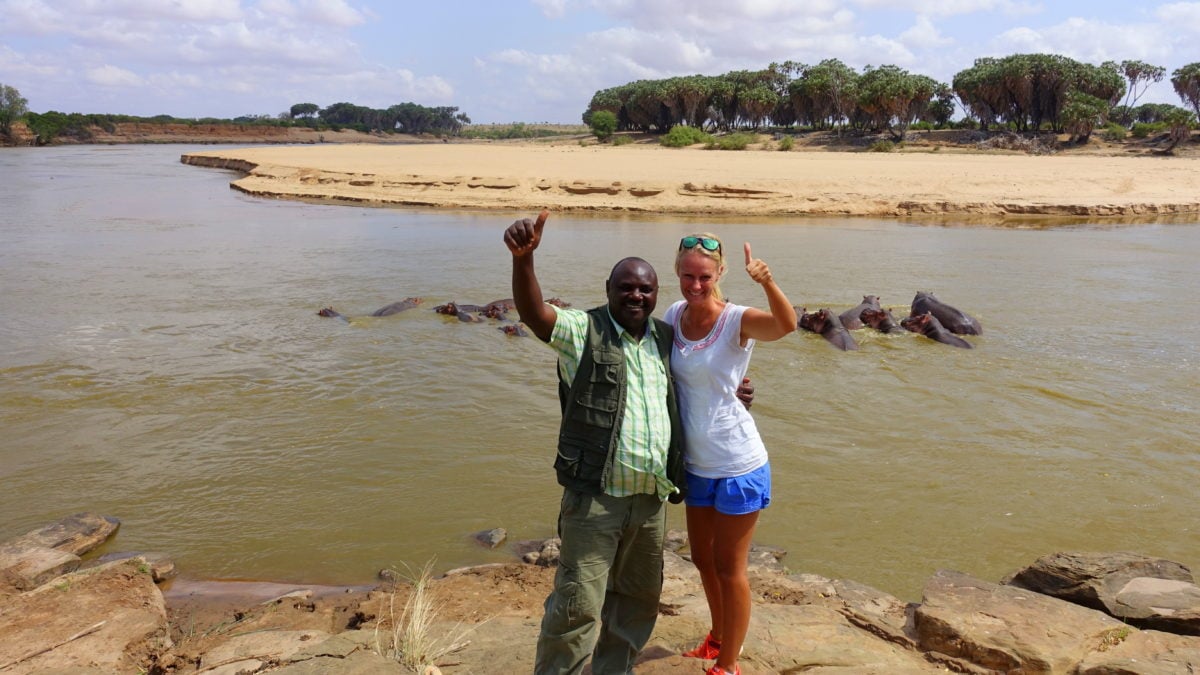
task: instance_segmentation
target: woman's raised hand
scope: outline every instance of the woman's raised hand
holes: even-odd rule
[[[745,242],[744,246],[746,270],[750,277],[757,283],[764,284],[772,280],[772,276],[767,264],[760,259],[753,258],[749,242]]]

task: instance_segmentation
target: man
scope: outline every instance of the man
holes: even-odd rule
[[[562,421],[555,464],[558,481],[564,488],[558,523],[561,547],[554,589],[547,599],[537,648],[535,674],[580,673],[591,651],[593,674],[631,673],[634,660],[651,635],[657,616],[662,580],[665,499],[678,503],[683,497],[682,437],[669,363],[672,332],[669,325],[651,317],[657,301],[658,279],[652,265],[639,258],[624,258],[614,266],[606,283],[608,304],[585,312],[546,305],[534,270],[533,253],[540,243],[548,213],[544,209],[536,220],[520,219],[507,228],[503,238],[513,257],[513,297],[521,319],[535,335],[558,352]],[[747,386],[742,400],[753,397]]]

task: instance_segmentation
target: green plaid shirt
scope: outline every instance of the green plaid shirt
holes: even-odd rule
[[[613,466],[607,477],[605,493],[617,497],[646,493],[655,494],[661,499],[678,490],[666,477],[666,462],[671,433],[671,426],[666,401],[668,377],[656,344],[654,322],[649,320],[647,333],[640,342],[613,320],[620,337],[625,358],[627,388],[624,415],[621,425]],[[558,316],[549,344],[557,353],[560,373],[567,383],[573,381],[588,336],[588,315],[583,310],[556,308]]]

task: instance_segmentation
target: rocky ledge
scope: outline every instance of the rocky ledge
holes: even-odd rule
[[[83,557],[115,532],[117,519],[80,513],[0,545],[0,673],[360,673],[463,673],[530,672],[543,599],[552,582],[555,542],[525,542],[513,548],[527,560],[450,571],[441,577],[389,582],[373,589],[256,585],[265,599],[245,590],[221,604],[191,585],[161,591],[174,569],[164,557],[139,555],[118,559],[85,561]],[[786,571],[783,551],[755,547],[750,560],[755,604],[750,632],[741,662],[744,673],[1058,673],[1076,675],[1179,674],[1200,672],[1200,592],[1188,568],[1178,563],[1131,553],[1056,553],[1042,558],[996,584],[947,569],[929,578],[920,603],[908,603],[861,584]],[[640,660],[639,674],[699,673],[702,663],[681,657],[707,630],[707,611],[696,570],[686,558],[686,537],[676,531],[669,542],[659,623]],[[432,601],[423,622],[411,623],[418,598]],[[489,531],[486,545],[500,545],[504,532]]]

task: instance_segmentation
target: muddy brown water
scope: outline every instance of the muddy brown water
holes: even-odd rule
[[[105,550],[165,551],[187,576],[342,584],[367,582],[382,568],[435,564],[440,569],[507,558],[470,542],[473,531],[504,526],[513,540],[552,535],[558,494],[550,468],[557,415],[552,353],[534,339],[506,337],[495,322],[468,324],[432,313],[433,306],[450,300],[480,304],[510,295],[509,262],[500,233],[519,214],[368,209],[249,198],[227,188],[233,174],[179,164],[192,145],[0,149],[0,430],[0,540],[77,511],[92,510],[119,517],[124,525]],[[809,333],[758,346],[750,370],[760,393],[753,410],[772,457],[776,490],[756,540],[785,548],[790,569],[861,581],[912,600],[935,569],[951,568],[994,580],[1041,555],[1061,550],[1131,550],[1200,565],[1198,441],[1200,226],[1187,222],[995,228],[949,221],[935,225],[864,219],[695,220],[555,215],[537,260],[545,290],[584,308],[603,302],[603,280],[615,259],[641,254],[663,274],[658,316],[678,296],[671,256],[681,234],[712,229],[736,249],[749,240],[796,305],[844,310],[872,293],[901,315],[917,290],[927,290],[981,319],[986,333],[964,351],[912,336],[855,331],[861,350],[841,353]],[[722,286],[735,301],[763,306],[763,297],[737,269]],[[388,318],[360,316],[407,296],[423,296],[424,306]],[[315,315],[327,304],[356,317],[347,323]]]

